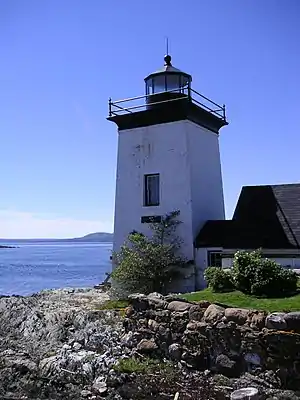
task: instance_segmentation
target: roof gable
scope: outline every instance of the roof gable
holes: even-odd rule
[[[208,221],[201,230],[195,242],[195,247],[221,246],[225,248],[243,248],[247,249],[260,247],[273,249],[278,248],[287,249],[300,248],[300,184],[285,184],[283,185],[247,186],[242,188],[232,220],[226,221]]]

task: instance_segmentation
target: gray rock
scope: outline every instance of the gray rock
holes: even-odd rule
[[[204,313],[205,310],[198,305],[192,305],[189,309],[189,319],[192,320],[197,321],[201,321],[203,317]]]
[[[107,385],[105,381],[105,377],[101,377],[103,376],[96,378],[92,386],[93,391],[99,394],[103,394],[107,392]]]
[[[233,400],[258,400],[258,390],[255,388],[249,387],[247,388],[239,389],[233,392],[231,395],[230,399]]]
[[[76,342],[73,344],[73,350],[78,351],[82,348],[82,345],[80,343]]]
[[[146,340],[148,339],[142,339],[138,344],[136,349],[142,353],[151,353],[158,349],[158,347],[154,340],[155,339]]]
[[[80,392],[82,393],[80,393],[83,398],[86,398],[92,395],[92,392],[88,390],[85,389]]]
[[[173,301],[168,304],[168,310],[174,312],[183,312],[189,310],[192,305],[193,304],[185,302],[177,301]]]
[[[175,361],[179,361],[181,359],[182,349],[181,345],[177,343],[172,343],[168,348],[169,355],[171,359],[171,360]]]
[[[285,320],[287,324],[287,329],[296,330],[300,330],[300,312],[292,312],[285,314]]]
[[[164,296],[161,294],[157,292],[153,292],[149,294],[148,297],[150,299],[158,299],[163,300]]]
[[[246,322],[250,312],[249,310],[240,308],[229,308],[225,309],[225,316],[228,321],[233,321],[237,324],[240,325],[244,325]]]
[[[157,321],[150,319],[148,321],[148,325],[149,329],[155,332],[159,329],[159,323]]]
[[[266,314],[267,316],[266,312],[262,311],[255,311],[251,319],[250,326],[252,329],[256,329],[260,330],[264,328],[265,326]]]
[[[222,354],[218,356],[217,357],[215,363],[217,371],[218,372],[228,377],[233,377],[238,375],[239,373],[238,367],[236,362],[230,359],[227,355]]]
[[[284,313],[276,312],[271,314],[270,314],[266,317],[265,324],[266,328],[271,329],[281,330],[285,330],[287,327],[287,323],[285,319],[286,314]]]
[[[205,332],[205,330],[208,325],[207,323],[198,321],[191,321],[187,324],[186,328],[187,330],[194,331],[201,331]]]
[[[225,309],[224,308],[214,304],[211,304],[205,311],[203,318],[205,322],[212,323],[219,321],[222,319],[225,313]]]
[[[143,311],[148,309],[149,307],[149,301],[147,296],[143,294],[139,294],[132,294],[128,296],[128,298],[131,304],[135,310],[139,311]]]

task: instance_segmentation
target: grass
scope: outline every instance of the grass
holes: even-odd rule
[[[172,367],[170,363],[162,363],[158,360],[147,358],[139,359],[132,357],[133,358],[123,359],[119,360],[117,364],[115,364],[113,368],[116,372],[125,373],[143,373],[141,374],[152,373],[161,371],[165,371]]]
[[[125,308],[129,305],[129,301],[127,300],[109,300],[100,305],[99,307],[103,310],[121,310]]]
[[[223,293],[215,293],[209,288],[202,290],[202,291],[184,294],[179,296],[190,301],[197,301],[206,300],[212,303],[216,302],[224,304],[228,306],[251,309],[264,310],[269,312],[284,311],[282,312],[300,311],[300,293],[291,297],[281,298],[259,298],[252,296],[250,296],[238,291]],[[125,309],[130,303],[126,300],[110,300],[98,306],[100,310],[115,310],[119,311],[123,314]]]
[[[209,287],[207,289],[197,292],[181,295],[181,297],[187,300],[192,301],[197,301],[206,300],[212,303],[216,302],[225,304],[229,306],[243,308],[263,310],[270,312],[283,311],[283,312],[296,311],[300,311],[300,294],[295,295],[290,297],[282,298],[259,298],[252,296],[247,295],[237,291],[230,292],[226,293],[214,293]]]

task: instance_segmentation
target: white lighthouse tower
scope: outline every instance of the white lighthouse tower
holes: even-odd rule
[[[200,229],[207,220],[221,220],[225,218],[221,168],[219,148],[219,129],[226,124],[225,106],[220,106],[191,88],[192,76],[172,66],[170,56],[166,54],[164,68],[147,76],[145,80],[146,95],[129,99],[109,102],[109,119],[118,125],[118,148],[114,232],[114,250],[118,251],[130,232],[134,230],[147,234],[149,230],[149,220],[159,221],[162,216],[174,210],[180,210],[179,219],[183,222],[179,226],[177,234],[183,239],[181,251],[188,260],[195,260],[194,241]]]

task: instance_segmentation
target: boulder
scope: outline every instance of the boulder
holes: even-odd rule
[[[266,328],[271,329],[281,330],[285,330],[287,327],[287,323],[285,319],[286,314],[284,313],[276,312],[271,314],[270,314],[266,317],[265,324]]]
[[[187,324],[186,328],[187,330],[194,331],[198,331],[205,332],[206,329],[208,325],[207,323],[199,321],[191,321]]]
[[[248,317],[250,312],[249,310],[240,308],[228,308],[226,309],[225,310],[225,316],[228,321],[234,321],[236,324],[240,325],[244,325],[247,320]]]
[[[154,339],[146,340],[148,339],[142,339],[138,344],[136,349],[142,353],[151,353],[158,349],[158,347],[155,342]]]
[[[225,309],[224,308],[214,304],[211,304],[206,310],[203,317],[204,321],[209,323],[213,323],[221,320],[223,317],[225,313]]]
[[[264,328],[265,326],[266,312],[260,311],[256,312],[255,311],[251,318],[250,325],[251,328],[260,330]],[[249,316],[250,317],[251,313]]]
[[[149,329],[155,332],[158,330],[159,326],[158,322],[154,320],[150,319],[148,321],[148,325]]]
[[[93,391],[98,394],[103,394],[107,392],[107,385],[104,377],[99,377],[97,378],[96,378],[92,386]]]
[[[182,349],[181,345],[177,343],[172,343],[168,348],[169,355],[171,359],[171,360],[175,361],[179,361],[181,359]]]
[[[150,299],[158,299],[162,300],[164,298],[163,295],[157,292],[153,292],[149,294],[148,297]]]
[[[234,377],[238,375],[239,373],[239,369],[238,369],[236,361],[231,360],[227,355],[223,354],[222,354],[218,356],[217,357],[215,361],[215,365],[218,373],[220,373],[228,377]]]
[[[148,302],[150,307],[154,309],[163,309],[167,308],[168,303],[164,300],[163,295],[160,294],[156,292],[152,292],[154,293],[150,293],[147,297],[148,297]]]
[[[137,294],[132,294],[128,296],[130,303],[134,309],[135,310],[140,311],[144,311],[148,309],[149,307],[149,302],[147,296],[143,294],[135,293]]]
[[[188,310],[191,308],[192,304],[190,303],[179,301],[173,301],[168,304],[168,310],[175,312],[183,312]]]
[[[253,387],[249,387],[247,388],[239,389],[232,392],[230,399],[233,400],[258,400],[258,389]]]
[[[197,321],[201,321],[204,314],[204,309],[202,308],[198,305],[192,305],[189,310],[189,319],[192,320]]]
[[[299,311],[297,312],[292,312],[285,314],[285,320],[287,324],[287,329],[300,331],[300,313]]]
[[[197,304],[200,308],[205,309],[211,305],[212,304],[208,301],[206,300],[202,300],[198,302],[197,303]]]

